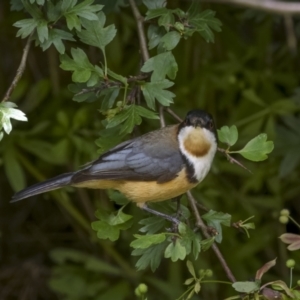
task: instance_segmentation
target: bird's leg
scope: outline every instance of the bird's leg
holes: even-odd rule
[[[173,217],[171,216],[160,212],[152,209],[150,208],[145,204],[142,206],[138,206],[142,209],[150,213],[163,218],[177,225],[181,222],[175,217]]]

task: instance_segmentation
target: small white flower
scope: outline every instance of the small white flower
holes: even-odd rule
[[[15,104],[11,102],[3,102],[5,103],[0,103],[0,128],[3,127],[4,131],[8,134],[10,133],[12,129],[12,125],[10,119],[15,119],[21,121],[26,121],[28,120],[24,113],[20,110],[14,108],[12,107],[17,107],[16,104]]]

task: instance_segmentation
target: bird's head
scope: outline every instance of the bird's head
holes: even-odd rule
[[[186,116],[183,122],[179,125],[178,136],[179,147],[181,152],[188,161],[193,164],[196,172],[195,177],[199,180],[203,178],[203,174],[207,175],[206,174],[211,164],[217,149],[217,142],[216,131],[213,119],[210,114],[203,110],[191,110]],[[202,168],[206,170],[202,173]]]

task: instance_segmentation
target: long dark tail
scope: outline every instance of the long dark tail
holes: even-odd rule
[[[11,202],[15,202],[35,195],[43,193],[63,187],[68,185],[71,183],[71,179],[74,174],[75,173],[65,173],[48,180],[35,184],[16,193],[13,197],[11,201]]]

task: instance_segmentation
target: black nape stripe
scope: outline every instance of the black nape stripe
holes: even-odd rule
[[[186,168],[186,172],[188,181],[191,183],[197,183],[198,181],[196,177],[195,176],[195,169],[193,165],[181,151],[180,150],[183,161]]]

